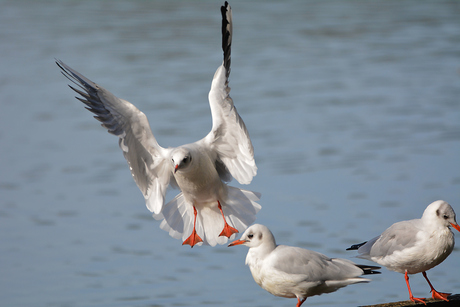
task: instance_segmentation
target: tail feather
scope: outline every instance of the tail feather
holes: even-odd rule
[[[260,198],[261,194],[228,186],[228,196],[226,200],[220,201],[224,215],[228,224],[236,229],[241,233],[255,221],[257,212],[262,208],[257,202]],[[180,193],[175,198],[165,205],[161,214],[154,215],[155,219],[163,219],[159,227],[168,232],[171,237],[184,241],[192,233],[194,220],[194,212],[192,204],[187,203],[182,193]],[[202,239],[204,244],[214,246],[217,244],[225,244],[229,238],[219,235],[224,226],[224,222],[216,201],[215,205],[202,207],[197,206],[197,212],[196,229],[197,233]],[[233,235],[230,239],[234,238],[237,235]],[[201,245],[202,243],[196,244]]]
[[[217,244],[225,244],[227,241],[227,237],[219,237],[219,235],[222,230],[224,226],[224,222],[221,215],[220,211],[217,206],[217,201],[215,206],[202,208],[199,213],[199,217],[197,220],[197,229],[198,233],[204,241],[204,244],[214,246]],[[225,213],[225,204],[221,203],[224,209]]]
[[[366,278],[356,277],[354,278],[349,278],[341,280],[329,280],[325,281],[325,283],[328,287],[324,293],[330,293],[335,291],[343,287],[345,287],[352,284],[361,283],[366,283],[371,282],[371,280]]]
[[[239,230],[238,231],[242,232],[248,227],[255,221],[257,212],[260,211],[261,207],[257,202],[260,198],[260,194],[253,192],[232,187],[228,187],[228,199],[226,203],[228,205],[224,209],[225,215],[234,223],[234,227]],[[236,224],[241,223],[239,226]]]
[[[160,225],[160,228],[168,232],[170,236],[176,239],[182,239],[182,233],[186,232],[185,225],[189,224],[190,216],[186,207],[186,203],[184,197],[182,193],[179,193],[176,197],[167,204],[164,207],[161,214],[154,214],[153,217],[158,220],[164,219],[163,220]],[[193,220],[192,225],[193,227]]]

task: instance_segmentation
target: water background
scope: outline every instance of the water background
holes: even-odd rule
[[[255,284],[244,261],[248,248],[222,246],[189,248],[163,231],[149,213],[118,146],[117,138],[107,133],[76,98],[54,62],[56,57],[122,98],[129,100],[147,114],[154,134],[162,146],[175,146],[197,140],[209,133],[211,121],[207,95],[212,77],[222,60],[219,1],[2,1],[0,5],[0,299],[2,306],[294,306],[295,300],[274,297]],[[372,238],[396,221],[420,217],[427,204],[438,199],[446,200],[460,213],[460,1],[303,1],[232,1],[234,32],[230,93],[252,137],[259,173],[247,188],[263,193],[257,222],[268,225],[279,243],[304,247],[335,257],[353,258],[354,253],[344,251],[349,245]],[[409,299],[403,275],[383,269],[383,274],[372,277],[373,283],[349,286],[334,293],[307,299],[307,306],[353,306]],[[459,269],[460,255],[458,246],[446,261],[427,273],[438,291],[460,293]],[[410,278],[415,296],[430,296],[428,286],[420,274]],[[171,189],[168,200],[179,192]]]

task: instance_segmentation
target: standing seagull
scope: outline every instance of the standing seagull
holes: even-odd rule
[[[66,65],[61,61],[55,61],[65,76],[81,89],[70,87],[83,97],[77,97],[95,116],[109,132],[119,137],[119,145],[129,165],[134,180],[145,197],[147,207],[156,219],[163,219],[160,227],[174,237],[191,246],[202,243],[211,245],[224,244],[234,234],[244,230],[255,220],[255,216],[261,207],[257,202],[261,196],[257,193],[227,186],[232,177],[242,184],[249,184],[257,172],[252,145],[246,126],[237,111],[229,94],[228,79],[230,72],[232,32],[232,14],[230,6],[226,3],[221,7],[222,19],[222,45],[224,56],[223,64],[218,68],[214,76],[208,98],[212,115],[212,128],[208,135],[199,141],[174,148],[164,148],[159,145],[152,133],[147,117],[132,104],[125,100],[119,98]],[[181,193],[164,206],[165,193],[169,185],[180,188]]]
[[[405,274],[405,278],[411,301],[425,303],[423,298],[417,298],[413,297],[409,283],[409,279],[408,274],[422,273],[431,288],[432,298],[448,301],[449,293],[442,293],[435,290],[427,276],[426,271],[434,267],[444,261],[450,254],[454,247],[454,236],[449,226],[451,226],[460,231],[460,227],[457,223],[455,213],[451,206],[445,201],[439,200],[430,204],[425,210],[421,219],[416,219],[398,222],[394,224],[387,229],[380,235],[367,242],[351,246],[348,250],[358,250],[359,255],[357,257],[373,261],[385,267],[390,270]]]
[[[254,224],[246,230],[240,239],[233,242],[227,246],[244,245],[250,247],[245,261],[249,267],[253,277],[257,284],[273,295],[288,298],[298,298],[296,307],[300,307],[308,297],[332,292],[351,284],[372,281],[358,276],[365,274],[379,274],[374,270],[380,267],[357,265],[348,260],[337,258],[331,258],[319,253],[301,248],[282,245],[276,245],[274,236],[266,226],[258,224]]]

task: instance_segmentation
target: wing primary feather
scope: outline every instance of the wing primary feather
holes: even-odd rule
[[[72,83],[69,87],[79,95],[76,99],[84,104],[85,108],[94,114],[94,118],[100,122],[102,127],[106,128],[109,133],[119,137],[119,145],[128,164],[134,180],[145,197],[147,207],[156,214],[160,213],[162,208],[166,189],[170,182],[174,185],[174,180],[165,164],[165,158],[169,151],[158,145],[152,133],[146,116],[132,104],[125,100],[119,98],[65,64],[61,60],[56,60],[57,66],[61,69],[61,73]],[[156,195],[152,195],[153,188],[158,191]]]
[[[223,5],[221,8],[222,20],[222,47],[224,54],[224,67],[226,71],[226,79],[228,80],[229,74],[230,76],[231,56],[232,32],[232,19],[231,8],[226,0],[224,7]]]
[[[377,271],[375,271],[381,269],[381,267],[377,266],[364,265],[356,264],[356,266],[363,270],[364,274],[364,275],[375,274],[381,274],[381,272]]]
[[[345,250],[357,250],[362,246],[368,242],[366,240],[365,242],[357,244],[355,244]]]

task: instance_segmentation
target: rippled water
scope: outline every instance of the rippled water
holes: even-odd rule
[[[57,57],[122,98],[132,102],[147,114],[154,133],[161,146],[174,146],[199,139],[208,133],[211,125],[207,94],[214,71],[221,64],[219,1],[0,1],[0,108],[0,301],[6,306],[294,306],[295,300],[274,297],[257,286],[244,263],[246,247],[185,247],[159,229],[159,222],[152,219],[122,157],[115,137],[106,133],[76,99],[53,61]],[[253,141],[259,172],[248,189],[262,192],[262,208],[257,221],[270,227],[279,243],[310,248],[330,256],[350,258],[355,254],[344,252],[349,245],[373,237],[397,220],[420,217],[425,207],[434,200],[445,199],[460,213],[460,2],[452,1],[232,1],[234,25],[231,84],[233,99],[250,132]],[[309,298],[306,305],[352,306],[408,299],[403,275],[384,270],[372,283],[350,286],[332,294]],[[445,262],[428,273],[437,290],[459,293],[458,268],[460,254],[457,247]],[[420,275],[410,279],[415,296],[428,296],[429,287]]]

